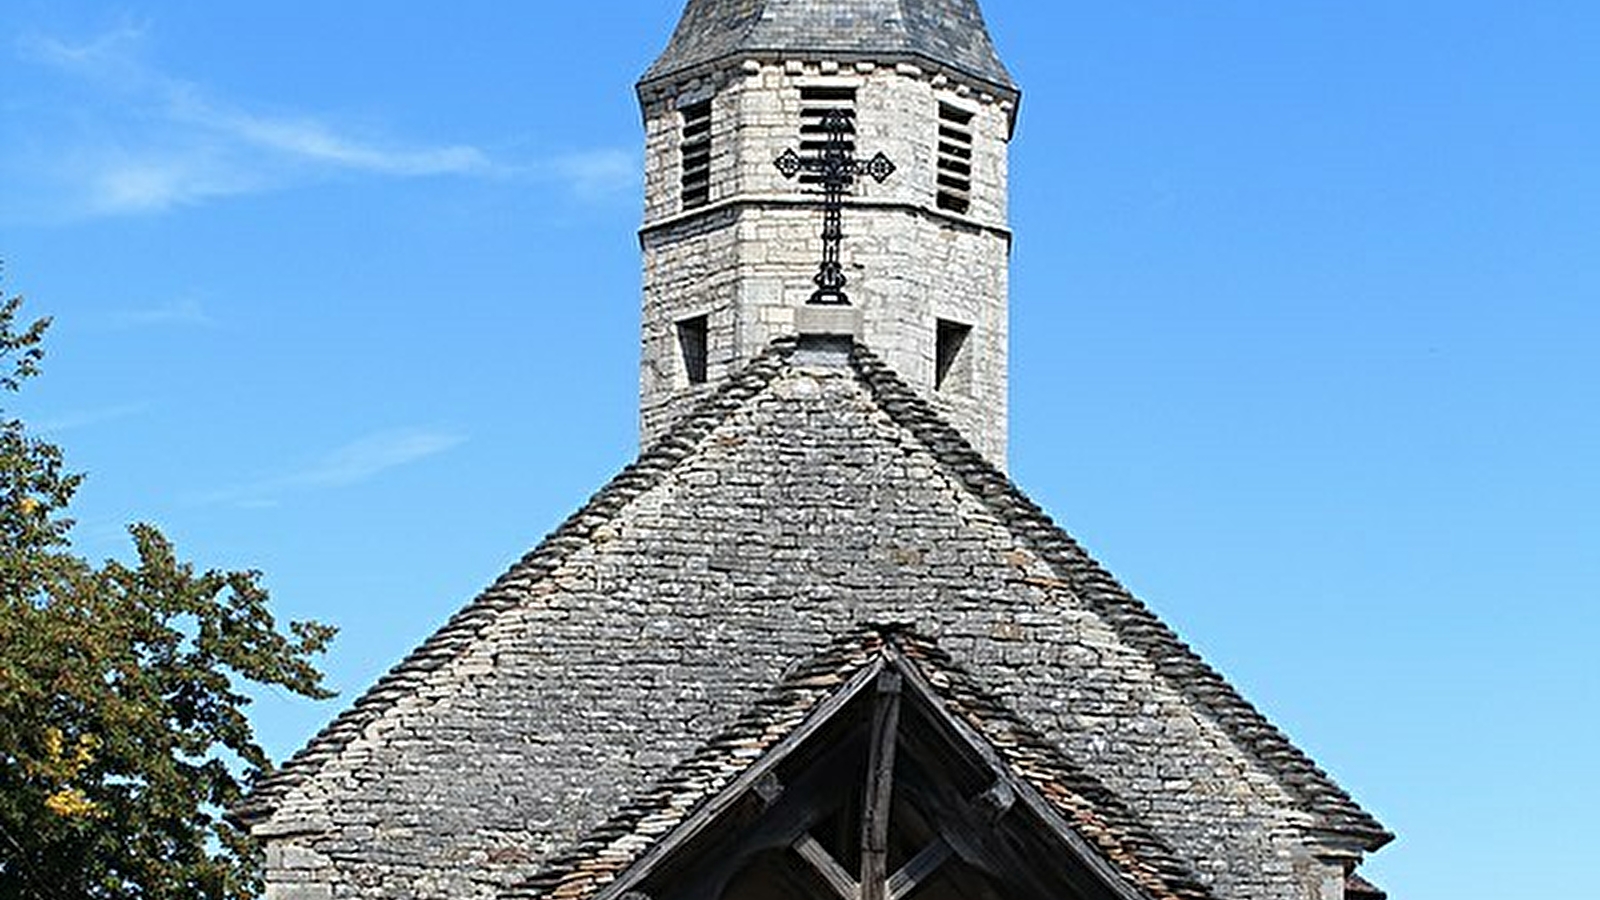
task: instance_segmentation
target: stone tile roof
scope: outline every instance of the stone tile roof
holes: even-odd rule
[[[681,494],[694,483],[682,478],[718,475],[715,470],[678,471],[686,466],[753,465],[761,471],[722,478],[718,503],[743,504],[763,521],[780,528],[829,528],[829,518],[807,519],[806,502],[825,510],[848,500],[833,479],[839,468],[792,473],[793,485],[750,484],[791,470],[783,468],[804,449],[784,445],[777,459],[770,456],[779,440],[830,440],[825,452],[849,465],[866,458],[868,447],[878,460],[894,458],[916,466],[929,457],[937,471],[931,477],[967,499],[930,484],[908,492],[909,481],[881,494],[884,501],[900,504],[947,504],[949,509],[904,510],[913,539],[937,519],[939,529],[961,526],[967,505],[977,504],[1002,525],[1008,541],[1028,548],[1048,565],[1052,581],[1114,629],[1120,640],[1143,656],[1165,682],[1203,712],[1287,792],[1311,819],[1315,830],[1332,833],[1371,851],[1386,843],[1391,836],[1216,673],[995,468],[987,462],[919,396],[865,347],[855,347],[847,370],[831,376],[841,387],[802,395],[794,378],[794,340],[778,341],[680,421],[547,538],[384,677],[274,774],[263,779],[231,815],[244,824],[263,823],[298,787],[311,781],[377,722],[477,644],[506,613],[523,608],[530,596],[549,588],[550,575],[581,552],[617,552],[597,547],[601,539],[634,503],[665,484]],[[707,567],[742,566],[755,569],[748,601],[784,605],[785,591],[821,591],[825,595],[807,599],[818,614],[847,630],[849,618],[828,605],[885,591],[886,584],[796,581],[788,569],[761,572],[770,563],[771,547],[735,547],[741,558],[670,561]],[[975,576],[939,570],[940,563],[931,562],[923,568],[882,577],[928,580],[926,585],[893,583],[906,596],[917,593],[940,598],[939,603],[991,604],[990,586],[972,592],[970,598],[945,593]],[[789,535],[808,553],[857,553],[852,545],[835,546],[827,541],[856,540],[850,532],[821,538],[818,531]],[[760,622],[764,607],[719,610],[719,618],[736,612],[756,628],[779,629],[795,626],[792,606],[786,624]],[[989,691],[1003,688],[1008,706],[1017,710],[1017,691],[1035,687],[1018,682],[1002,686],[994,679],[1023,677],[994,671],[983,680]],[[740,699],[726,710],[741,709],[771,676],[764,676],[722,693]],[[649,516],[669,529],[651,541],[691,541],[697,535],[681,534],[661,516],[665,507],[651,506]],[[878,471],[871,460],[853,476],[869,480],[847,487],[865,499]],[[684,747],[682,759],[708,732],[653,735],[653,742],[667,737]],[[574,619],[572,639],[603,641],[588,625]],[[817,646],[809,632],[783,636],[786,647]],[[650,779],[637,772],[622,796],[642,790]],[[617,807],[614,801],[589,811],[597,823]],[[1033,708],[1044,710],[1065,696],[1038,696]],[[826,569],[807,569],[804,579],[840,577]],[[942,531],[927,531],[927,540],[948,541],[951,537]],[[898,444],[876,444],[891,429]],[[649,593],[667,585],[643,584],[639,588]],[[743,671],[763,670],[764,663],[745,665]],[[567,847],[581,835],[582,829],[565,840]],[[621,649],[591,648],[596,655]],[[729,423],[740,423],[738,433],[728,432]],[[783,658],[792,659],[800,654],[792,649]],[[718,669],[725,681],[732,669]]]
[[[310,778],[368,726],[431,674],[458,656],[498,614],[519,605],[528,587],[549,575],[570,552],[588,542],[599,527],[683,460],[723,417],[762,390],[784,366],[794,343],[780,341],[760,355],[598,491],[590,500],[398,664],[272,774],[258,781],[246,799],[228,812],[238,822],[249,823],[264,819],[295,786]]]
[[[810,52],[880,59],[897,56],[922,58],[964,72],[1003,88],[1015,88],[993,45],[976,0],[690,0],[666,50],[641,79],[646,83],[711,61],[740,54],[759,55]]]
[[[1074,831],[1118,873],[1152,900],[1204,900],[1213,896],[1184,861],[1151,832],[1123,802],[987,692],[932,641],[902,630],[870,628],[844,637],[795,669],[727,729],[594,831],[574,850],[551,862],[544,871],[501,895],[506,900],[589,900],[641,858],[645,851],[684,824],[689,816],[758,765],[827,700],[871,679],[880,663],[912,667],[950,715],[969,724],[1012,770],[1011,774],[1038,791]]]
[[[891,370],[866,349],[858,347],[851,361],[881,407],[931,448],[937,458],[1052,565],[1078,596],[1096,608],[1128,642],[1144,651],[1162,674],[1206,708],[1232,734],[1302,799],[1306,809],[1318,815],[1327,830],[1355,838],[1374,851],[1393,837],[1204,660],[1003,474],[969,446],[967,441]]]

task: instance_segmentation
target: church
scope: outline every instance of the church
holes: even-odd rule
[[[639,457],[264,781],[230,814],[265,846],[270,900],[365,898],[636,900],[1373,900],[1385,896],[1356,870],[1393,836],[1007,478],[1008,151],[1021,99],[973,0],[690,0],[664,51],[637,84],[646,132]]]

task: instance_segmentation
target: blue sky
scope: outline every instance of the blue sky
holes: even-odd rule
[[[1026,92],[1013,153],[1013,476],[1402,838],[1367,867],[1398,898],[1570,895],[1589,873],[1599,712],[1593,650],[1600,590],[1600,311],[1600,61],[1600,6],[1585,2],[986,2],[997,44]],[[203,566],[262,568],[282,615],[325,619],[344,630],[326,666],[343,699],[318,706],[267,695],[258,706],[262,739],[278,757],[294,748],[614,473],[635,451],[640,127],[630,87],[669,35],[677,0],[595,0],[582,4],[311,2],[97,2],[9,0],[0,9],[0,259],[33,313],[55,316],[46,375],[21,398],[21,411],[91,476],[78,502],[77,547],[92,558],[126,553],[128,521],[156,522]]]

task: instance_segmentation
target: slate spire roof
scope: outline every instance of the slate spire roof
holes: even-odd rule
[[[690,0],[665,51],[642,77],[645,83],[729,56],[813,53],[880,59],[896,57],[917,58],[953,68],[1005,89],[1014,90],[1014,84],[996,52],[976,0]]]

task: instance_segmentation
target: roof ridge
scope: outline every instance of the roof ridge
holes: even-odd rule
[[[973,448],[963,435],[867,347],[857,341],[850,356],[851,365],[880,408],[927,447],[933,456],[1004,523],[1011,532],[1026,542],[1131,645],[1143,652],[1168,681],[1200,704],[1238,744],[1257,758],[1330,832],[1357,838],[1366,850],[1376,850],[1394,838],[1390,833],[1141,601],[1127,589],[1001,471]]]
[[[377,681],[274,772],[258,780],[246,797],[227,811],[229,819],[247,826],[268,817],[289,791],[311,777],[336,756],[370,723],[377,720],[426,676],[454,659],[500,614],[522,601],[525,589],[550,573],[601,526],[659,481],[733,411],[761,391],[784,369],[796,345],[794,338],[779,338],[690,410],[579,508]]]

